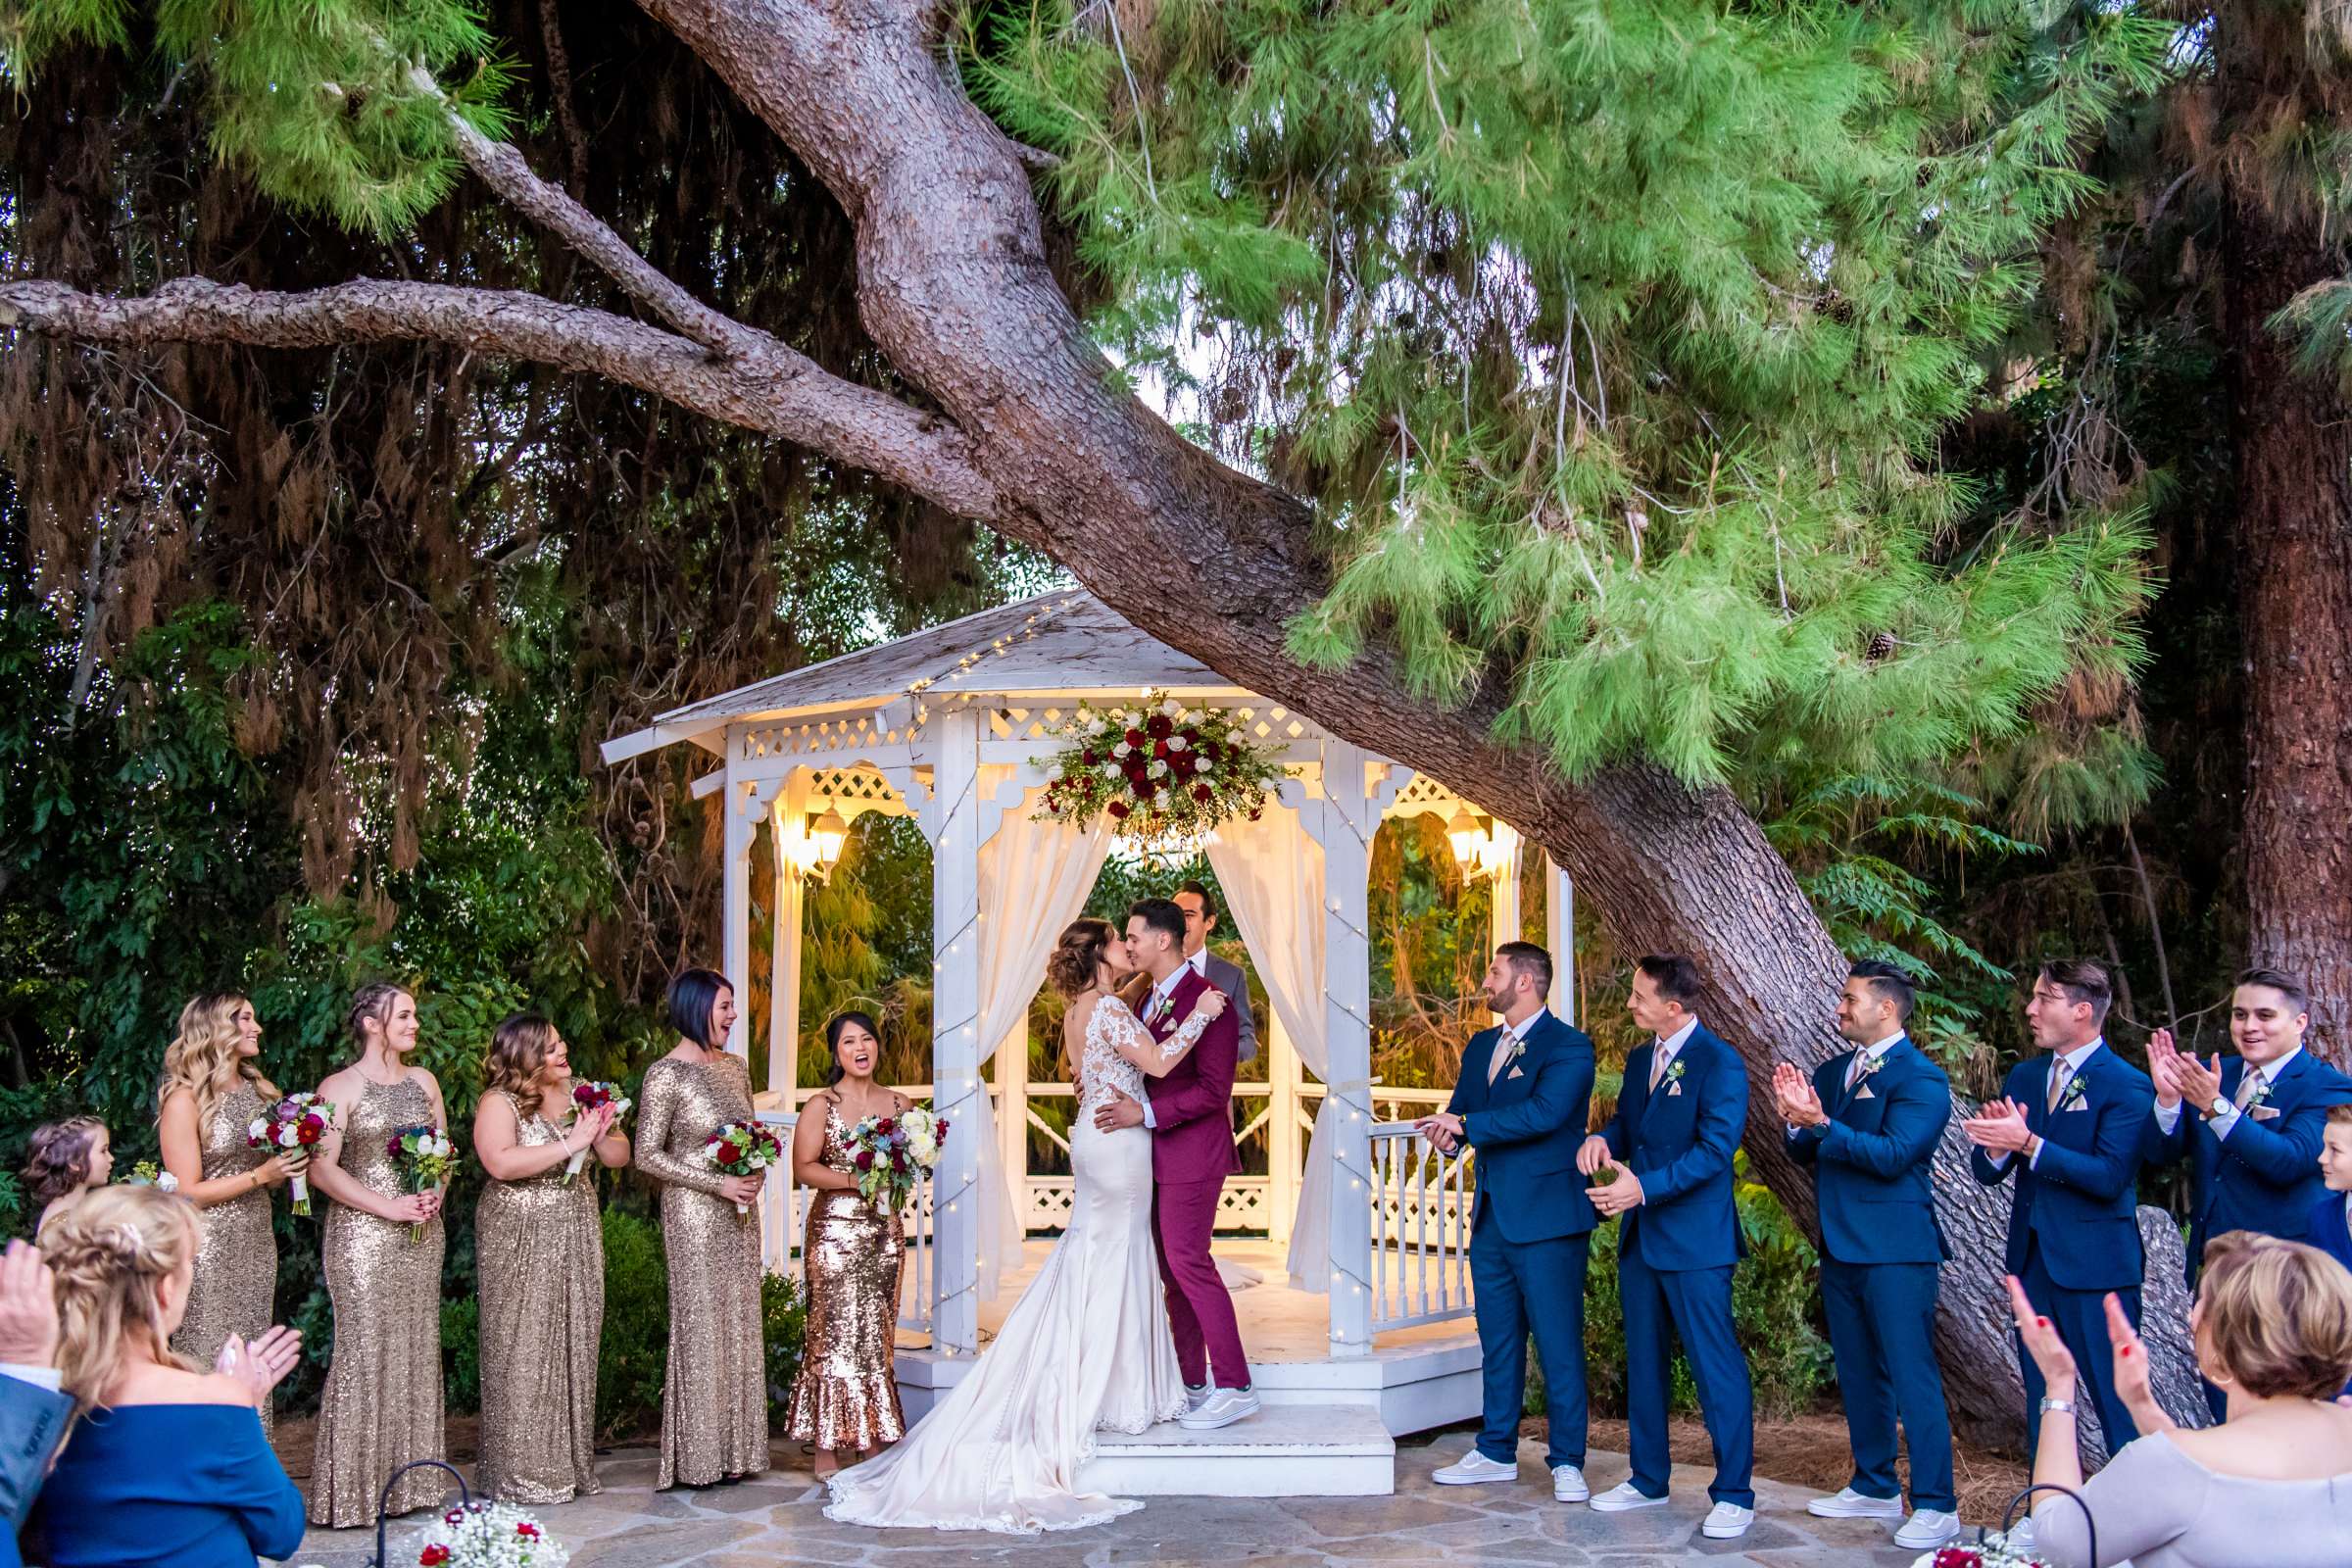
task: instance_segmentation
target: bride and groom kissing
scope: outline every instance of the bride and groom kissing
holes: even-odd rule
[[[1047,980],[1065,1000],[1062,1057],[1078,1097],[1069,1136],[1074,1194],[1068,1226],[990,1347],[907,1438],[882,1455],[829,1477],[828,1518],[873,1526],[986,1530],[1020,1534],[1093,1526],[1143,1504],[1078,1491],[1077,1481],[1102,1430],[1133,1435],[1166,1420],[1199,1430],[1226,1426],[1258,1410],[1231,1298],[1209,1252],[1220,1189],[1238,1165],[1229,1102],[1238,1056],[1240,1016],[1185,954],[1186,911],[1170,900],[1147,899],[1132,906],[1123,934],[1102,919],[1082,918],[1064,929],[1047,965]],[[1135,1009],[1119,994],[1140,973],[1150,986]]]

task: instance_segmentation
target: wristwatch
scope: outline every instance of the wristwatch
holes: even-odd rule
[[[2072,1414],[2075,1410],[2075,1403],[2070,1399],[2045,1396],[2039,1400],[2039,1410],[2044,1413],[2059,1413]]]
[[[2208,1108],[2209,1115],[2216,1118],[2228,1113],[2234,1107],[2231,1100],[2228,1097],[2217,1093]]]

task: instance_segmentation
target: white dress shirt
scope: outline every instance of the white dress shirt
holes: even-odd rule
[[[0,1376],[5,1376],[55,1392],[62,1392],[62,1371],[57,1367],[0,1361]]]
[[[2104,1045],[2102,1037],[2070,1052],[2055,1054],[2056,1059],[2066,1062],[2068,1082],[2080,1077],[2087,1058]],[[2037,1161],[2042,1140],[2037,1134],[2037,1140],[2027,1161],[2029,1169],[2034,1168]],[[2014,1155],[2014,1152],[2004,1152],[1995,1166],[2005,1169]],[[2045,1115],[2047,1110],[2045,1078]]]
[[[1680,1051],[1688,1042],[1698,1026],[1700,1020],[1694,1015],[1671,1036],[1656,1041],[1650,1070],[1650,1081],[1653,1086],[1661,1084],[1665,1073]]]
[[[2264,1085],[2275,1083],[2279,1072],[2300,1054],[2302,1048],[2298,1046],[2267,1065],[2248,1066],[2246,1076],[2240,1078],[2241,1093],[2249,1079],[2257,1079]],[[2179,1124],[2186,1103],[2185,1097],[2169,1107],[2159,1102],[2155,1109],[2155,1117],[2161,1131],[2170,1136]],[[2228,1110],[2213,1117],[2209,1123],[2218,1140],[2225,1141],[2243,1117],[2243,1112],[2233,1103]]]
[[[1502,1074],[1512,1047],[1523,1040],[1547,1014],[1547,1008],[1541,1005],[1518,1025],[1503,1025],[1494,1046],[1489,1065],[1488,1082],[1490,1086],[1498,1081]]]

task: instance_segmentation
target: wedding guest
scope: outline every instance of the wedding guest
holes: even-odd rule
[[[827,1026],[828,1087],[808,1102],[796,1125],[792,1153],[794,1179],[811,1191],[803,1248],[807,1297],[806,1344],[789,1409],[789,1436],[814,1445],[814,1472],[820,1480],[837,1471],[842,1449],[863,1454],[903,1437],[906,1425],[894,1377],[894,1345],[905,1240],[897,1208],[868,1203],[859,1194],[851,1131],[866,1117],[890,1117],[907,1110],[909,1102],[873,1079],[882,1057],[878,1028],[869,1014],[854,1011],[838,1014]]]
[[[299,1356],[299,1337],[282,1328],[269,1328],[251,1344],[233,1340],[236,1372],[198,1371],[168,1348],[192,1289],[197,1239],[194,1211],[182,1199],[146,1187],[122,1186],[92,1194],[56,1211],[42,1227],[40,1249],[54,1274],[60,1328],[57,1359],[63,1390],[74,1400],[74,1420],[42,1494],[37,1529],[45,1532],[50,1568],[94,1568],[130,1563],[169,1563],[173,1568],[254,1568],[258,1555],[279,1560],[293,1555],[304,1535],[302,1497],[270,1447],[257,1412]]]
[[[626,1165],[631,1150],[610,1103],[584,1115],[574,1107],[567,1045],[547,1018],[527,1013],[508,1017],[495,1032],[484,1066],[485,1088],[473,1118],[473,1147],[487,1176],[476,1213],[481,1386],[478,1490],[497,1501],[553,1505],[601,1491],[593,1463],[599,1346],[604,1310],[604,1265],[600,1216],[593,1175],[569,1172],[573,1156],[587,1153],[608,1169]]]
[[[723,1049],[736,1020],[735,992],[723,977],[706,968],[689,968],[672,980],[667,999],[669,1021],[680,1037],[676,1048],[646,1070],[635,1166],[660,1182],[670,1310],[658,1489],[726,1484],[765,1471],[768,1454],[759,1225],[737,1205],[757,1203],[762,1187],[760,1177],[721,1175],[704,1157],[705,1143],[718,1127],[754,1118],[748,1068]]]
[[[309,1519],[334,1530],[374,1524],[380,1488],[399,1465],[444,1456],[443,1390],[439,1326],[445,1240],[441,1190],[408,1193],[387,1145],[401,1127],[448,1125],[441,1089],[431,1072],[407,1061],[417,1042],[417,1012],[411,993],[379,981],[361,987],[350,1004],[345,1024],[360,1057],[319,1085],[318,1096],[338,1108],[334,1124],[318,1145],[308,1178],[327,1203],[322,1235],[322,1266],[333,1313],[332,1355],[317,1422]],[[397,1515],[438,1502],[444,1489],[436,1471],[418,1469],[401,1478],[386,1510]],[[412,1240],[409,1227],[420,1225],[423,1239]]]
[[[1716,1466],[1703,1532],[1710,1539],[1737,1539],[1752,1526],[1752,1384],[1733,1321],[1732,1275],[1744,1248],[1734,1197],[1733,1163],[1746,1120],[1749,1086],[1739,1052],[1704,1027],[1693,1010],[1702,987],[1696,967],[1686,956],[1648,956],[1638,960],[1628,1009],[1651,1039],[1628,1054],[1615,1115],[1578,1151],[1577,1169],[1586,1176],[1614,1172],[1589,1196],[1602,1217],[1622,1217],[1618,1277],[1625,1331],[1632,1478],[1591,1500],[1592,1508],[1609,1513],[1663,1504],[1669,1489],[1668,1398],[1674,1339],[1679,1338],[1690,1365]]]
[[[11,1240],[0,1257],[0,1568],[22,1568],[17,1536],[45,1481],[51,1456],[63,1437],[74,1409],[73,1400],[60,1392],[62,1381],[55,1365],[58,1326],[53,1275],[38,1249],[21,1240]]]
[[[1915,1550],[1940,1547],[1960,1533],[1948,1414],[1933,1337],[1940,1261],[1950,1255],[1936,1217],[1930,1165],[1950,1114],[1948,1076],[1906,1036],[1915,992],[1902,971],[1883,961],[1854,962],[1839,997],[1836,1028],[1855,1049],[1821,1064],[1809,1078],[1788,1062],[1776,1063],[1774,1088],[1791,1157],[1814,1171],[1822,1247],[1820,1286],[1855,1465],[1852,1481],[1837,1494],[1812,1499],[1807,1511],[1821,1517],[1903,1518],[1902,1489],[1896,1466],[1897,1415],[1910,1454],[1913,1514],[1894,1532],[1895,1544]]]
[[[2103,1568],[2128,1561],[2137,1568],[2336,1568],[2352,1539],[2352,1413],[2333,1397],[2352,1373],[2352,1278],[2313,1248],[2243,1231],[2224,1233],[2207,1245],[2191,1325],[2200,1371],[2228,1394],[2224,1423],[2200,1431],[2180,1431],[2158,1407],[2150,1389],[2147,1353],[2117,1296],[2105,1299],[2108,1373],[2146,1437],[2124,1447],[2095,1477],[2082,1477],[2073,1418],[2080,1359],[2013,1275],[2008,1283],[2019,1333],[2051,1398],[2034,1453],[2033,1481],[2076,1491],[2089,1513],[2059,1493],[2038,1493],[2033,1505],[2033,1550],[2053,1568]],[[2089,1552],[2093,1522],[2098,1555]]]
[[[1228,999],[1228,1006],[1237,1018],[1240,1041],[1236,1065],[1254,1060],[1258,1048],[1247,978],[1240,966],[1209,952],[1208,944],[1217,931],[1221,913],[1204,884],[1188,879],[1171,898],[1184,913],[1185,931],[1183,950],[1187,964]]]
[[[2137,1431],[2109,1375],[2109,1357],[2092,1353],[2104,1342],[2102,1297],[2114,1292],[2135,1325],[2145,1259],[2136,1219],[2136,1177],[2152,1115],[2154,1085],[2107,1047],[2100,1032],[2113,996],[2107,970],[2092,960],[2066,959],[2041,964],[2025,1010],[2030,1033],[2045,1054],[2019,1063],[2008,1073],[2003,1094],[1963,1123],[1976,1179],[1990,1187],[2016,1176],[2005,1266],[2050,1318],[2090,1384],[2103,1434],[2111,1452],[2131,1442]],[[2039,1368],[2020,1346],[2030,1448],[2036,1444],[2045,1403]]]
[[[262,1031],[249,999],[229,992],[199,995],[183,1006],[174,1038],[167,1048],[159,1093],[159,1134],[163,1166],[195,1207],[199,1237],[194,1281],[172,1348],[199,1366],[209,1366],[231,1336],[251,1339],[272,1322],[278,1262],[269,1192],[305,1170],[309,1151],[270,1152],[248,1146],[249,1128],[281,1094],[258,1069]],[[259,1410],[266,1435],[273,1428],[273,1411],[267,1402]]]
[[[2317,1160],[2327,1191],[2307,1216],[2306,1235],[2311,1244],[2352,1271],[2352,1105],[2336,1105],[2328,1112],[2322,1149]]]
[[[1535,944],[1508,941],[1499,947],[1481,985],[1483,1001],[1501,1022],[1470,1039],[1446,1108],[1418,1125],[1446,1152],[1466,1146],[1476,1151],[1476,1185],[1469,1257],[1482,1360],[1482,1429],[1471,1452],[1432,1476],[1442,1486],[1515,1481],[1528,1341],[1533,1336],[1547,1397],[1547,1467],[1556,1500],[1582,1502],[1591,1495],[1583,1474],[1588,1419],[1584,1308],[1590,1241],[1598,1217],[1579,1186],[1561,1181],[1585,1136],[1596,1068],[1592,1041],[1545,1008],[1553,973],[1550,954]]]
[[[49,1206],[70,1196],[108,1184],[114,1167],[110,1131],[99,1117],[82,1115],[37,1126],[29,1138],[25,1162],[20,1174],[24,1199],[32,1213],[35,1233]]]

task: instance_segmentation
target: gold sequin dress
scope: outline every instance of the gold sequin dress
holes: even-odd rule
[[[481,1401],[477,1491],[498,1501],[549,1505],[600,1491],[593,1460],[593,1434],[604,1291],[601,1228],[592,1159],[568,1185],[564,1184],[565,1161],[522,1181],[487,1180],[477,1207],[476,1243],[479,1277]],[[564,1129],[498,1091],[514,1107],[518,1148],[542,1147],[562,1141]]]
[[[858,1450],[899,1441],[905,1434],[905,1422],[894,1375],[894,1342],[905,1243],[899,1213],[879,1210],[853,1189],[813,1192],[807,1216],[803,1255],[808,1300],[804,1357],[791,1398],[789,1436],[833,1450]],[[849,1131],[834,1096],[819,1097],[826,1117],[820,1161],[835,1172],[855,1175]]]
[[[196,1210],[199,1239],[193,1279],[182,1323],[172,1339],[172,1349],[209,1370],[231,1334],[250,1340],[271,1326],[278,1262],[272,1228],[270,1188],[263,1187]],[[247,1147],[250,1123],[264,1113],[259,1090],[242,1079],[217,1104],[208,1125],[200,1129],[201,1179],[208,1182],[246,1173],[270,1157],[268,1151]],[[259,1411],[266,1435],[272,1430],[274,1413],[267,1401]]]
[[[426,1222],[421,1241],[411,1241],[408,1226],[326,1200],[321,1261],[333,1310],[332,1357],[318,1420],[308,1516],[312,1524],[338,1529],[374,1525],[379,1493],[399,1464],[445,1457],[439,1325],[445,1236],[441,1214]],[[421,1085],[408,1078],[392,1086],[367,1082],[356,1103],[344,1108],[339,1166],[346,1174],[386,1199],[403,1196],[397,1168],[385,1146],[397,1128],[434,1122],[432,1101]],[[438,1503],[447,1489],[447,1474],[426,1468],[407,1475],[387,1507],[396,1515]]]
[[[768,1462],[759,1212],[744,1217],[720,1192],[721,1175],[704,1157],[704,1144],[717,1127],[754,1117],[748,1070],[740,1058],[724,1054],[709,1064],[664,1057],[649,1067],[643,1083],[635,1164],[662,1184],[662,1214],[667,1263],[670,1315],[658,1491],[677,1485],[700,1486],[763,1471]]]

